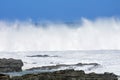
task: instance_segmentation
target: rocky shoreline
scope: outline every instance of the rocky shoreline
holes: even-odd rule
[[[1,67],[0,71],[1,75],[0,73],[0,80],[118,80],[118,76],[112,73],[110,73],[106,72],[102,74],[92,73],[86,73],[82,70],[78,70],[70,69],[55,71],[50,72],[34,73],[30,73],[19,76],[15,76],[11,77],[11,76],[7,74],[3,74],[3,72],[17,72],[22,71],[23,62],[21,60],[11,59],[7,59],[3,58],[5,59],[0,59],[0,69]],[[58,68],[62,66],[77,66],[92,65],[95,67],[100,65],[101,64],[93,63],[88,64],[86,63],[77,63],[79,64],[68,65],[62,64],[54,66],[46,66],[35,68],[28,69],[28,71],[31,70],[40,70],[45,69],[52,70],[50,69]]]
[[[0,74],[0,80],[118,80],[117,76],[115,74],[111,73],[107,73],[101,74],[91,73],[87,74],[83,71],[82,70],[78,71],[79,70],[76,71],[72,69],[70,70],[62,70],[53,72],[49,72],[34,74],[28,74],[21,76],[17,76],[10,78],[9,75],[6,75]]]

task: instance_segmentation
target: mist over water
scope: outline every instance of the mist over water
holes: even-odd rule
[[[61,23],[50,22],[45,24],[46,25],[37,24],[32,23],[34,22],[28,21],[23,21],[25,22],[19,21],[14,21],[12,22],[0,20],[0,51],[55,51],[74,50],[102,50],[100,49],[109,50],[120,50],[120,19],[112,17],[113,18],[99,18],[95,20],[90,20],[83,18],[81,19],[79,24],[77,23],[72,24],[72,25],[64,23],[61,22]]]

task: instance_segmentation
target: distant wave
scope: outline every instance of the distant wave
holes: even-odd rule
[[[31,21],[14,21],[12,22],[8,21],[0,20],[0,51],[55,51],[60,50],[58,51],[71,50],[107,50],[105,49],[112,50],[120,50],[120,19],[112,17],[113,18],[99,18],[95,20],[91,20],[83,18],[80,21],[80,22],[70,24],[59,22],[61,23],[49,22],[45,23],[45,25],[41,24],[36,24]]]

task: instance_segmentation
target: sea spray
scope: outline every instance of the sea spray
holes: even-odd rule
[[[117,50],[120,49],[120,22],[119,18],[115,18],[113,17],[111,18],[99,18],[94,20],[90,20],[83,18],[81,19],[79,23],[72,23],[72,25],[65,23],[60,22],[62,23],[48,22],[43,24],[45,25],[38,24],[40,23],[36,24],[34,22],[30,21],[13,21],[13,22],[1,20],[0,23],[0,51],[55,51],[74,50],[98,50],[105,49],[109,50],[113,49]]]

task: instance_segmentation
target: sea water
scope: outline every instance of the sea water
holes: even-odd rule
[[[113,17],[109,18],[100,18],[93,20],[91,20],[83,18],[79,21],[77,23],[73,23],[69,24],[62,22],[48,22],[35,24],[34,22],[30,21],[20,21],[18,20],[14,21],[10,21],[0,20],[0,58],[9,58],[20,59],[23,61],[24,65],[22,69],[25,70],[34,67],[48,66],[52,65],[63,64],[67,64],[88,63],[96,63],[100,64],[100,66],[92,69],[91,70],[87,69],[92,66],[90,66],[76,67],[78,66],[71,67],[69,68],[73,68],[77,70],[83,70],[86,72],[94,72],[99,73],[108,72],[112,72],[116,74],[120,75],[120,24],[120,19],[118,18]],[[32,56],[35,55],[47,55],[51,57],[29,57],[27,56]],[[66,69],[66,67],[62,67],[61,69]]]
[[[119,71],[120,65],[120,51],[118,50],[91,50],[89,51],[39,51],[23,52],[1,52],[0,54],[3,54],[0,57],[1,58],[8,58],[21,59],[23,62],[24,63],[23,70],[28,69],[34,67],[48,66],[52,65],[65,64],[69,64],[86,63],[97,63],[101,65],[96,68],[94,68],[90,70],[87,69],[92,66],[80,66],[82,67],[78,66],[72,67],[73,69],[78,70],[84,70],[84,71],[89,73],[90,72],[102,73],[106,72],[110,72],[114,73],[118,75],[120,75],[120,69]],[[49,57],[29,57],[27,56],[32,56],[30,55],[49,55]],[[68,68],[62,67],[63,68],[61,68],[57,70],[70,69]],[[57,57],[54,57],[55,56]],[[70,68],[71,69],[71,66]]]

